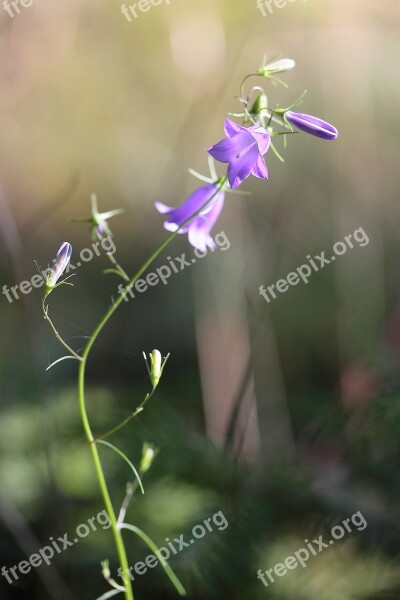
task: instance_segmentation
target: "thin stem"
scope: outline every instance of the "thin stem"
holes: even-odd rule
[[[96,474],[106,510],[111,521],[111,525],[120,565],[122,570],[125,589],[124,593],[126,600],[134,600],[133,592],[131,582],[128,576],[129,565],[124,544],[120,530],[118,526],[116,517],[106,482],[98,451],[91,430],[86,410],[84,393],[85,379],[85,371],[88,354],[87,346],[84,351],[83,359],[80,364],[78,378],[78,388],[79,404],[82,422],[87,439],[89,443]]]
[[[129,283],[130,279],[129,275],[126,272],[120,265],[111,253],[107,253],[107,255],[112,263],[121,275],[124,280],[128,283]]]
[[[126,494],[121,507],[119,514],[117,523],[118,523],[119,528],[123,522],[124,522],[127,510],[132,499],[139,485],[137,480],[134,481],[127,484]]]
[[[58,340],[68,351],[71,355],[80,361],[82,361],[82,357],[74,351],[60,335],[51,319],[50,318],[48,314],[48,304],[46,307],[45,303],[45,299],[43,299],[42,306],[45,320],[48,322],[55,335],[55,336]]]
[[[110,518],[118,556],[124,579],[126,600],[134,600],[132,587],[130,579],[127,575],[129,567],[124,543],[107,486],[98,451],[89,423],[85,401],[85,374],[87,361],[92,348],[97,338],[108,321],[122,302],[125,296],[136,282],[162,251],[178,234],[181,229],[204,209],[223,188],[227,181],[227,175],[220,179],[215,191],[203,206],[180,225],[178,229],[167,237],[145,262],[127,284],[124,291],[110,307],[98,324],[88,341],[83,351],[79,367],[78,380],[78,390],[79,404],[82,422],[86,437],[89,443],[96,474],[106,510]]]
[[[121,429],[142,411],[144,406],[147,402],[152,396],[154,393],[155,387],[151,392],[147,394],[143,401],[141,403],[129,416],[116,426],[110,430],[103,434],[95,438],[95,442],[103,440],[108,437],[112,435]]]

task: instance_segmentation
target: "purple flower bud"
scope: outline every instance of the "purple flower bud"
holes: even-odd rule
[[[300,130],[304,132],[326,140],[335,140],[338,136],[338,130],[332,125],[320,119],[310,115],[287,111],[285,114],[285,119]]]
[[[56,284],[58,280],[64,272],[70,260],[72,253],[72,247],[70,243],[64,242],[60,247],[56,255],[54,268],[51,271],[47,279],[46,284],[46,288],[53,288]]]

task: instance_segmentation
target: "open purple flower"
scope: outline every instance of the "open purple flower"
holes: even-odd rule
[[[338,136],[338,130],[332,125],[320,119],[310,115],[287,111],[284,116],[288,122],[304,132],[326,140],[335,140]]]
[[[271,136],[263,127],[259,126],[244,127],[226,118],[224,130],[227,137],[207,150],[213,158],[220,162],[229,163],[227,174],[230,185],[232,189],[237,187],[251,174],[262,179],[268,179],[268,171],[263,156],[268,151],[271,141]]]
[[[156,209],[162,214],[168,215],[167,219],[164,223],[164,228],[169,231],[174,232],[203,206],[210,200],[210,202],[196,216],[180,229],[179,233],[188,233],[189,242],[196,248],[204,253],[207,247],[214,248],[216,244],[209,233],[216,222],[220,214],[223,207],[225,195],[223,191],[218,191],[218,185],[214,183],[199,188],[189,196],[185,202],[177,208],[171,208],[160,202],[155,203]]]

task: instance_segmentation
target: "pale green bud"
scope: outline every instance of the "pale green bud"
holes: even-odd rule
[[[150,444],[144,443],[142,450],[142,454],[140,466],[140,471],[143,473],[147,472],[151,467],[157,453],[157,449]]]
[[[155,349],[149,354],[149,358],[150,366],[148,365],[147,360],[146,354],[143,352],[149,374],[150,380],[154,389],[157,387],[167,360],[171,354],[168,353],[164,360],[161,355],[160,351]]]

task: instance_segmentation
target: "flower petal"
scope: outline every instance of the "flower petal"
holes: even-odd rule
[[[168,218],[167,223],[180,225],[202,208],[217,190],[215,184],[210,184],[201,187],[191,194],[182,205],[176,208],[170,208],[163,204],[158,202],[155,204],[158,211],[164,214],[168,214]],[[209,212],[208,211],[215,200],[215,196],[205,209],[205,212]],[[177,230],[172,228],[172,224],[169,230]]]
[[[240,158],[230,163],[227,172],[230,185],[233,190],[240,185],[250,174],[253,167],[257,162],[259,155],[257,144],[253,144]]]
[[[226,118],[225,120],[224,127],[225,135],[229,138],[233,137],[234,136],[239,133],[241,133],[248,130],[244,127],[231,120]]]
[[[262,127],[250,127],[249,129],[252,135],[256,141],[261,155],[264,155],[268,150],[270,146],[271,141],[271,137],[269,133]]]
[[[155,202],[154,205],[158,211],[159,212],[162,214],[166,214],[171,212],[175,209],[164,204],[160,202]]]
[[[232,137],[224,139],[212,147],[208,149],[209,154],[215,159],[220,162],[228,163],[236,159],[236,157],[252,143],[254,138],[247,132],[236,134]]]
[[[255,165],[254,164],[251,170],[251,174],[256,177],[262,179],[268,179],[268,169],[262,156],[259,156],[257,161]]]
[[[189,242],[196,248],[203,252],[205,251],[207,246],[211,248],[215,247],[215,244],[210,235],[211,230],[218,218],[222,210],[224,203],[224,193],[219,193],[217,201],[210,212],[205,216],[198,215],[190,224],[188,234]]]

